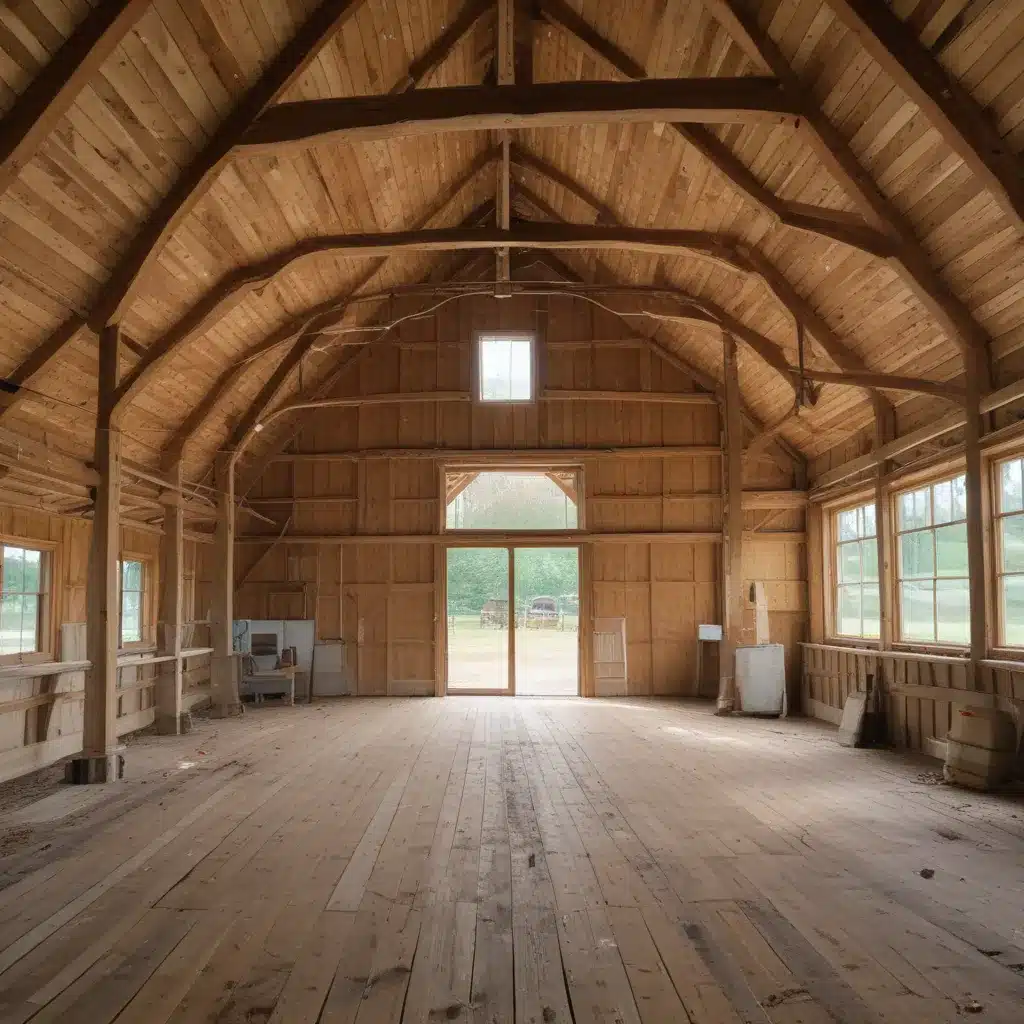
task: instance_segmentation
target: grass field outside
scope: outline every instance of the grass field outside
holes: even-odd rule
[[[575,696],[578,692],[578,624],[575,616],[565,616],[564,629],[536,629],[520,626],[516,632],[516,695],[535,696]],[[448,625],[448,679],[450,691],[460,688],[505,690],[508,685],[508,630],[491,627],[481,627],[478,615],[449,616]]]

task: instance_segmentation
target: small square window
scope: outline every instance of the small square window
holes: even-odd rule
[[[484,402],[528,402],[533,400],[533,336],[526,334],[504,333],[490,333],[478,335],[478,399]]]

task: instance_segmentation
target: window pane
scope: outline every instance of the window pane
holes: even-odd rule
[[[964,474],[952,480],[953,502],[953,521],[966,520],[966,478]]]
[[[877,543],[876,539],[872,538],[861,542],[862,569],[863,577],[864,581],[878,581]]]
[[[20,652],[34,652],[39,650],[38,639],[39,611],[39,598],[35,595],[23,597],[22,602],[22,618],[20,648]]]
[[[935,529],[935,551],[936,575],[940,577],[967,576],[968,572],[967,559],[967,531],[966,524],[956,524]]]
[[[951,480],[934,485],[933,490],[933,520],[935,524],[950,523],[953,519],[953,486]]]
[[[481,336],[479,345],[480,398],[486,401],[504,401],[529,400],[532,396],[532,344],[530,339],[495,336]]]
[[[936,611],[938,635],[937,640],[947,642],[966,644],[970,638],[969,587],[968,581],[964,579],[956,580],[945,579],[936,581]]]
[[[41,563],[42,559],[41,552],[36,550],[25,550],[24,555],[24,590],[28,593],[39,593],[43,589],[41,585]]]
[[[473,474],[469,484],[465,482],[466,472],[447,471],[445,479],[446,493],[453,495],[446,505],[446,528],[450,530],[498,529],[514,531],[576,528],[578,524],[578,510],[575,497],[578,485],[577,474],[484,470]]]
[[[1024,516],[1012,516],[1000,520],[1002,559],[1002,569],[1007,572],[1024,571]]]
[[[859,542],[853,542],[846,544],[840,545],[838,550],[839,558],[838,572],[840,582],[844,583],[859,582],[861,578],[861,569],[860,546]]]
[[[858,510],[852,509],[839,513],[838,518],[838,538],[841,542],[856,539],[858,535],[857,520],[857,516]]]
[[[934,565],[933,536],[931,531],[903,535],[900,539],[900,579],[926,578],[934,577]]]
[[[142,591],[142,563],[138,561],[129,560],[122,563],[122,586],[124,590]]]
[[[1024,646],[1024,576],[1008,576],[1001,579],[1002,589],[1004,632],[1003,640],[1005,644],[1016,646]]]
[[[920,581],[901,583],[901,604],[902,638],[906,640],[935,640],[934,613],[934,585],[932,581]]]
[[[899,530],[913,529],[930,525],[930,489],[925,489],[905,493],[899,496]]]
[[[857,585],[852,586],[842,586],[838,588],[837,597],[837,629],[839,634],[854,636],[861,635],[861,588]]]
[[[876,512],[874,504],[869,504],[862,507],[862,531],[861,536],[866,537],[876,537]]]
[[[864,585],[862,589],[863,636],[867,637],[876,638],[880,636],[880,611],[879,590],[878,586]]]
[[[4,547],[3,579],[3,592],[22,592],[24,580],[24,550],[16,547]]]
[[[1022,460],[1016,459],[1002,464],[1000,468],[1000,498],[999,511],[1004,512],[1020,511],[1024,509],[1024,486],[1022,486]]]
[[[141,593],[126,590],[122,593],[121,612],[121,643],[141,641]]]
[[[0,653],[4,654],[17,653],[20,645],[21,615],[21,600],[19,596],[5,594],[0,600]]]

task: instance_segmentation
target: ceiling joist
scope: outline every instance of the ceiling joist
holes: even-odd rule
[[[783,93],[778,82],[770,77],[651,79],[632,82],[562,82],[498,87],[469,86],[410,91],[399,95],[339,98],[280,104],[268,109],[238,141],[239,154],[278,153],[285,147],[329,140],[367,142],[451,132],[556,127],[596,123],[637,123],[657,121],[690,121],[720,123],[778,123],[795,120],[798,101]]]

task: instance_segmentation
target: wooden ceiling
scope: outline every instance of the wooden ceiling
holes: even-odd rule
[[[501,134],[449,123],[427,134],[410,134],[415,111],[455,108],[405,91],[492,85],[512,57],[536,84],[510,137],[511,235],[531,239],[570,235],[534,222],[577,224],[601,247],[530,253],[519,277],[574,277],[588,283],[669,287],[683,298],[646,305],[670,316],[638,327],[714,382],[722,375],[721,322],[739,334],[742,397],[762,424],[776,424],[793,408],[798,318],[807,332],[807,367],[951,380],[963,375],[964,352],[984,348],[991,356],[993,388],[1019,376],[1024,330],[1021,151],[1024,146],[1024,0],[723,0],[325,0],[15,0],[0,8],[0,373],[25,389],[0,398],[0,456],[12,453],[12,431],[89,460],[96,394],[96,328],[118,319],[126,336],[125,454],[139,466],[165,467],[186,436],[185,475],[202,479],[215,454],[269,408],[328,387],[350,337],[301,329],[380,318],[386,303],[343,304],[355,290],[375,294],[454,276],[494,279],[494,260],[450,249],[502,215]],[[872,421],[876,408],[895,403],[905,424],[950,410],[947,400],[824,383],[816,403],[785,422],[780,435],[807,455],[815,456]],[[623,82],[640,78],[748,80],[665,85],[665,106],[703,123],[669,123],[646,116],[537,114],[553,105],[545,83]],[[424,229],[439,250],[359,253],[348,236]],[[365,117],[406,125],[372,139],[333,133],[267,148],[266,142]],[[717,97],[725,91],[781,113],[736,121]],[[689,231],[682,248],[662,234],[639,251],[620,229]],[[626,95],[581,87],[575,109],[592,110]],[[451,95],[454,106],[478,111],[494,89]],[[326,105],[317,101],[390,94],[388,101]],[[518,15],[513,48],[498,6]],[[276,440],[270,429],[251,448],[256,457]],[[659,86],[633,90],[634,107]]]

